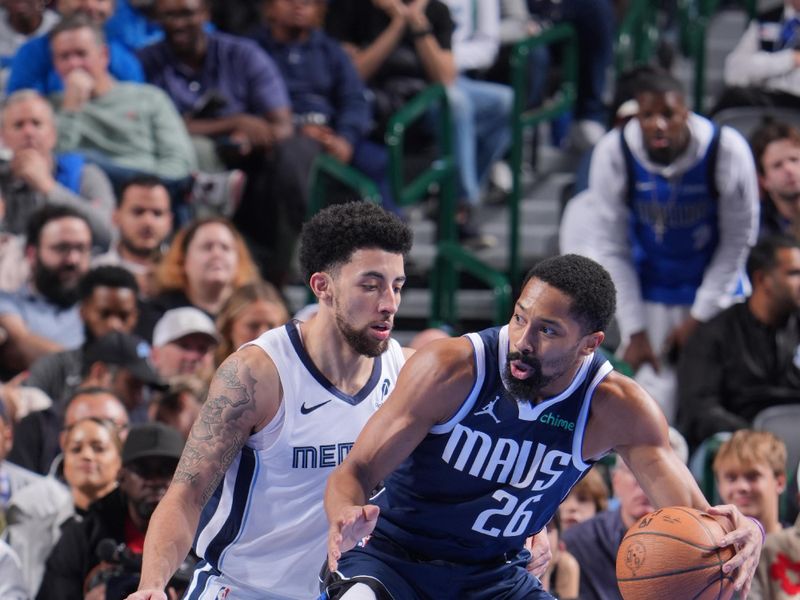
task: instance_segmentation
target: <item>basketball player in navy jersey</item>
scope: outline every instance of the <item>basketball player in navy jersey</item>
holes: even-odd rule
[[[569,491],[595,461],[612,450],[620,454],[656,506],[684,505],[706,510],[730,522],[730,530],[719,545],[735,544],[739,551],[724,567],[746,596],[763,541],[761,526],[731,506],[709,507],[691,475],[669,446],[667,422],[655,402],[632,380],[616,372],[597,350],[615,308],[615,289],[607,272],[597,263],[573,254],[545,260],[530,270],[509,325],[455,339],[434,342],[419,350],[405,365],[390,398],[365,426],[347,460],[333,472],[326,487],[325,506],[330,523],[328,598],[348,600],[551,599],[525,568],[527,553],[523,548],[525,537],[543,529]],[[385,480],[385,489],[368,504],[366,496],[378,481]]]
[[[218,369],[201,412],[194,425],[170,488],[154,513],[145,543],[139,591],[128,598],[139,600],[165,600],[164,587],[193,545],[201,559],[185,598],[264,600],[304,600],[318,595],[318,571],[326,553],[327,523],[322,505],[325,480],[335,466],[345,458],[362,426],[392,389],[405,358],[404,351],[390,336],[405,279],[404,258],[411,246],[411,230],[396,217],[369,203],[352,203],[325,208],[305,225],[301,238],[300,262],[320,306],[316,316],[303,323],[294,322],[267,332],[229,357]]]

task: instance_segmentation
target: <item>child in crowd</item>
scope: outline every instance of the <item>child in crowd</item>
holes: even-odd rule
[[[786,487],[786,447],[783,441],[770,432],[744,429],[735,432],[732,437],[721,446],[715,457],[713,469],[720,496],[723,503],[736,505],[745,515],[759,520],[768,534],[780,531],[782,526],[779,520],[779,497]]]
[[[606,484],[598,470],[594,467],[584,478],[575,485],[561,504],[558,513],[560,520],[561,530],[565,531],[574,525],[590,518],[607,508],[609,492]]]

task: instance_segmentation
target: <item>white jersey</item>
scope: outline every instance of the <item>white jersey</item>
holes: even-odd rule
[[[327,477],[346,456],[367,420],[392,391],[404,360],[403,350],[395,340],[390,340],[387,351],[375,359],[372,374],[364,387],[353,397],[337,389],[318,369],[307,354],[297,324],[291,322],[283,327],[268,331],[252,342],[270,356],[277,368],[283,392],[281,407],[273,422],[250,437],[227,471],[220,485],[203,511],[195,542],[195,551],[203,559],[195,573],[187,598],[204,598],[220,577],[229,583],[231,598],[290,599],[305,600],[319,596],[318,573],[326,558],[328,522],[323,507],[323,494]]]

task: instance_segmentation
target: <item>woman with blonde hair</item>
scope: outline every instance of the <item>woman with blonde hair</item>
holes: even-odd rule
[[[156,273],[157,286],[159,293],[144,312],[142,321],[137,328],[137,333],[150,340],[154,323],[168,310],[186,306],[194,306],[215,318],[224,304],[235,290],[246,284],[260,281],[259,272],[241,235],[230,221],[221,217],[210,217],[195,220],[177,232]]]
[[[285,324],[289,320],[290,315],[278,290],[269,282],[259,281],[241,287],[232,294],[219,313],[216,324],[222,340],[218,346],[215,355],[217,365],[221,364],[225,358],[245,343],[254,339],[266,331]]]

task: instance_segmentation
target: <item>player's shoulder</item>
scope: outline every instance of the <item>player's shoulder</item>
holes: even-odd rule
[[[432,341],[421,348],[413,355],[429,358],[436,358],[443,362],[450,362],[462,360],[472,355],[474,351],[473,343],[466,337],[462,336]]]
[[[244,365],[249,369],[254,372],[267,374],[268,372],[273,371],[277,374],[277,369],[273,360],[268,351],[264,348],[256,344],[249,344],[239,349],[230,355],[222,364],[230,362]]]
[[[653,398],[635,380],[613,370],[598,385],[593,397],[590,416],[587,426],[587,438],[584,445],[587,456],[600,456],[616,447],[634,444],[658,437],[659,433],[666,423],[663,413]],[[620,427],[621,422],[632,426]]]
[[[472,374],[474,370],[474,346],[467,337],[456,337],[455,338],[443,339],[432,341],[416,351],[408,360],[404,368],[419,375],[429,374],[443,381],[450,380],[461,375],[467,376]]]
[[[648,409],[650,404],[654,402],[641,385],[631,378],[617,371],[611,371],[598,385],[595,392],[593,403],[598,412],[617,416],[621,414],[632,415]]]
[[[225,359],[217,370],[214,379],[221,385],[233,388],[242,387],[247,391],[254,402],[257,414],[271,415],[279,407],[282,391],[280,377],[276,364],[268,353],[257,345],[251,344],[238,350]]]

